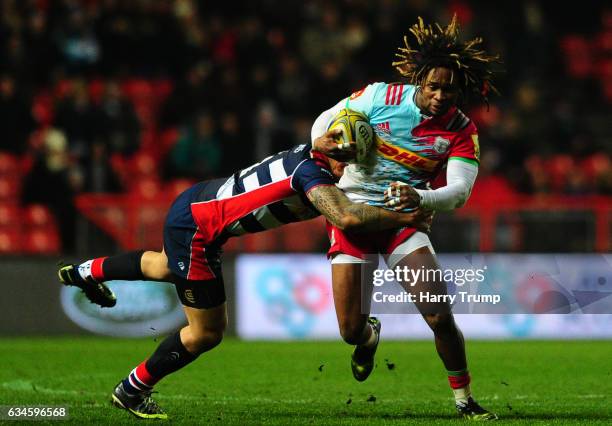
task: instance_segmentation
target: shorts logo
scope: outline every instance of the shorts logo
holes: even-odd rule
[[[191,289],[188,289],[184,291],[184,296],[186,300],[193,304],[195,304],[195,298]]]
[[[181,271],[182,271],[185,269],[185,265],[184,262],[180,261],[179,263],[178,261],[178,265]]]
[[[435,139],[434,145],[433,146],[433,150],[439,154],[441,154],[446,153],[450,145],[450,141],[447,139],[437,136]]]

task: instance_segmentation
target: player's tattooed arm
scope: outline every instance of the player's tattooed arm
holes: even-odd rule
[[[326,217],[332,224],[340,229],[355,232],[368,232],[396,228],[404,226],[413,226],[422,231],[428,232],[431,224],[431,213],[419,210],[408,213],[393,212],[388,210],[363,204],[352,203],[341,190],[334,186],[317,186],[307,193],[309,199],[318,211]]]
[[[342,228],[344,227],[343,218],[343,208],[346,207],[348,199],[344,196],[346,200],[341,197],[343,195],[339,189],[332,185],[326,185],[322,186],[317,186],[306,193],[310,201],[319,212],[326,217],[329,222],[338,227]]]

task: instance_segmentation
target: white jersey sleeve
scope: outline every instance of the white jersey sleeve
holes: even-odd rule
[[[421,198],[420,207],[427,209],[438,210],[451,210],[463,206],[470,196],[478,171],[478,167],[474,164],[458,160],[451,159],[447,163],[447,185],[443,187],[433,190],[425,190],[415,189]]]
[[[362,113],[370,118],[374,104],[375,97],[379,88],[386,85],[383,83],[375,83],[369,85],[337,103],[336,105],[320,114],[315,121],[311,130],[311,144],[317,138],[323,135],[327,130],[333,118],[338,112],[344,108],[348,108]]]

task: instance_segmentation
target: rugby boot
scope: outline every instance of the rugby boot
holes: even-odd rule
[[[351,358],[351,367],[354,378],[358,381],[363,381],[367,379],[374,367],[374,357],[379,343],[381,327],[380,321],[374,317],[368,318],[368,322],[372,327],[374,333],[376,333],[376,342],[374,346],[368,347],[361,345],[356,346]]]
[[[164,420],[168,419],[168,415],[158,406],[151,396],[151,391],[144,392],[133,395],[127,393],[123,386],[123,382],[119,382],[112,394],[112,404],[117,407],[128,411],[138,418],[145,419],[160,419]]]
[[[482,421],[497,420],[499,416],[483,408],[475,401],[470,397],[467,403],[456,403],[456,409],[460,417],[462,417],[468,420],[478,421]]]
[[[78,271],[78,266],[70,263],[69,265],[61,266],[58,272],[59,279],[64,285],[77,287],[81,289],[89,300],[93,303],[103,307],[113,307],[116,303],[116,297],[112,291],[103,283],[97,281],[90,277],[83,279]]]

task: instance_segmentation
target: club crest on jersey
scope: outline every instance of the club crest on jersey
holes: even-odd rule
[[[447,139],[437,136],[435,139],[433,146],[433,150],[439,154],[442,154],[447,152],[450,145],[450,141]]]
[[[375,127],[377,131],[384,133],[388,135],[391,135],[391,131],[390,126],[388,121],[385,122],[376,124]]]

